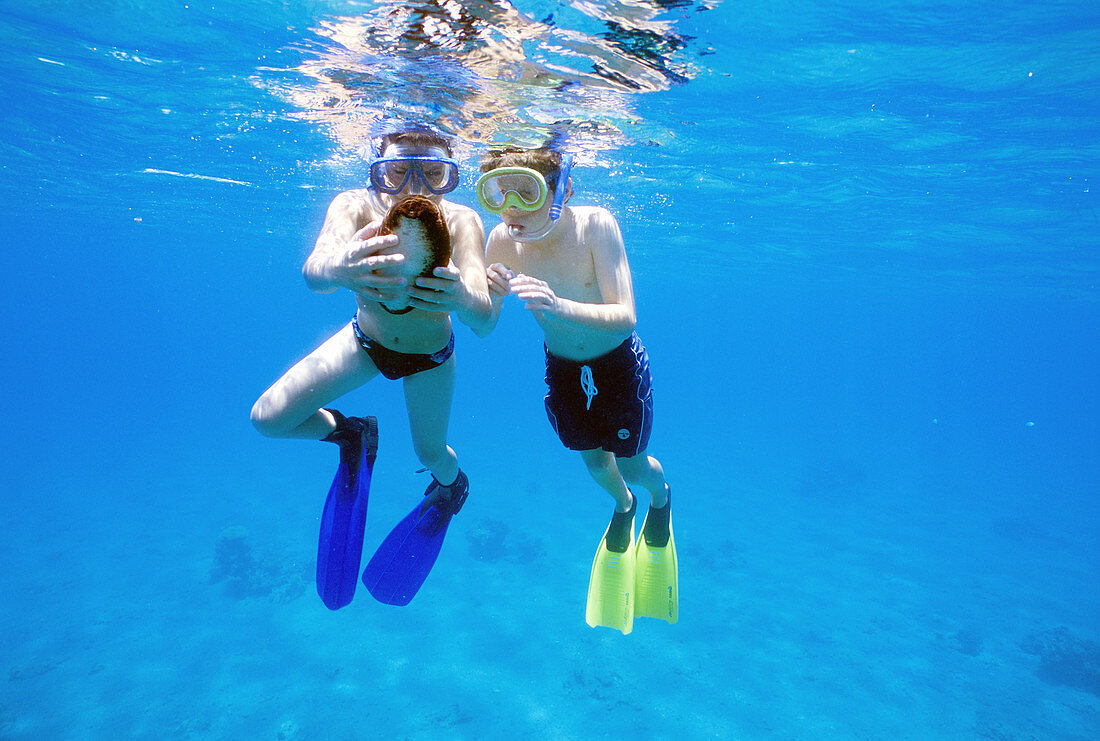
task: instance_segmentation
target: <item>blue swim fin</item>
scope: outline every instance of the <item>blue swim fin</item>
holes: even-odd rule
[[[401,606],[407,605],[416,594],[435,564],[451,519],[461,508],[468,494],[468,478],[460,471],[454,483],[445,487],[434,479],[425,492],[425,497],[386,537],[368,563],[361,579],[374,598],[385,604]]]
[[[318,594],[329,609],[336,610],[350,603],[354,595],[361,558],[370,483],[378,445],[378,430],[376,417],[346,418],[338,412],[331,410],[337,420],[337,430],[325,439],[340,444],[340,462],[324,506],[319,538],[316,579]]]

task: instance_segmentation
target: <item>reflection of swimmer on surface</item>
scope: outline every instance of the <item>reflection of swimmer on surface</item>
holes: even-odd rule
[[[616,500],[616,510],[597,552],[590,581],[586,619],[590,625],[605,625],[629,633],[635,616],[657,617],[674,623],[678,616],[676,551],[672,535],[670,493],[661,464],[647,453],[653,410],[648,355],[635,331],[636,317],[631,275],[618,223],[606,208],[565,205],[572,195],[571,158],[548,148],[533,150],[510,149],[492,152],[483,158],[476,196],[483,207],[503,220],[489,234],[486,252],[487,274],[492,302],[491,319],[480,331],[487,333],[496,324],[505,296],[515,296],[530,310],[545,334],[547,395],[544,402],[549,420],[565,447],[578,451],[592,478]],[[640,537],[634,542],[634,517],[638,503],[628,484],[648,490],[651,502]]]
[[[615,120],[632,120],[630,97],[635,93],[662,90],[686,80],[692,70],[675,58],[687,43],[670,21],[655,18],[668,9],[658,2],[607,0],[581,2],[541,21],[525,15],[508,2],[449,3],[442,0],[389,0],[365,15],[326,21],[317,32],[335,42],[318,59],[305,61],[297,70],[317,81],[313,89],[289,92],[313,119],[332,122],[342,143],[356,145],[364,124],[394,113],[373,104],[381,94],[406,116],[421,117],[429,110],[433,121],[469,141],[495,141],[499,132],[510,131],[525,140],[524,132],[567,119],[586,129],[616,136]],[[568,27],[569,13],[575,20],[578,12],[596,20],[605,29],[598,33]]]
[[[312,290],[326,294],[346,287],[358,302],[355,318],[276,381],[255,403],[250,417],[259,431],[268,436],[327,440],[341,445],[341,465],[323,517],[318,566],[318,588],[325,603],[334,609],[350,601],[358,571],[369,478],[377,436],[372,418],[347,417],[324,406],[379,375],[402,380],[415,454],[434,477],[424,506],[444,500],[453,504],[430,508],[439,519],[438,537],[466,495],[466,480],[446,439],[455,378],[451,313],[476,330],[487,321],[490,308],[483,257],[483,228],[474,210],[443,198],[459,184],[458,169],[446,140],[431,132],[407,131],[385,136],[370,169],[370,187],[340,193],[331,203],[315,247],[302,270]],[[431,277],[404,276],[401,268],[408,259],[397,236],[378,233],[381,220],[401,197],[420,195],[445,217],[451,252],[447,265],[433,269]],[[409,578],[424,579],[427,571]]]

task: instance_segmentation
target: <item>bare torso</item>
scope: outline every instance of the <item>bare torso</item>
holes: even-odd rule
[[[362,332],[389,349],[409,353],[432,353],[444,347],[448,342],[452,327],[450,314],[416,309],[403,314],[392,314],[382,304],[357,292],[357,322]],[[351,206],[344,217],[348,223],[333,226],[340,229],[340,234],[353,234],[371,223],[380,221],[385,214],[385,206],[365,188],[342,193]],[[463,225],[473,213],[469,208],[443,200],[439,202],[456,246],[460,245]],[[464,252],[456,248],[453,263],[461,263]],[[480,242],[480,228],[476,239]]]
[[[607,221],[615,222],[603,208],[579,206],[566,209],[559,224],[547,238],[534,243],[516,242],[506,236],[504,228],[499,225],[491,234],[489,261],[502,263],[515,272],[532,276],[546,282],[559,298],[587,305],[605,305],[620,302],[628,303],[633,314],[633,298],[628,269],[619,272],[607,264],[606,255],[618,255],[625,268],[625,255],[617,227],[609,230]],[[535,312],[535,317],[544,332],[547,349],[555,355],[574,360],[585,360],[601,356],[614,349],[630,336],[631,329],[594,322],[566,322]]]

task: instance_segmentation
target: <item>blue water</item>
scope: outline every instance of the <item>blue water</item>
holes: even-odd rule
[[[1086,739],[1100,737],[1100,211],[1094,181],[1100,161],[1100,5],[1085,0],[964,7],[949,3],[537,2],[496,3],[268,2],[0,2],[0,267],[4,294],[0,583],[0,738],[507,738]],[[578,156],[577,202],[609,206],[623,226],[655,382],[656,420],[651,446],[676,490],[681,586],[680,622],[638,621],[631,636],[584,625],[588,565],[612,507],[544,421],[538,328],[514,305],[487,340],[458,330],[459,378],[450,436],[474,487],[429,580],[409,608],[382,607],[362,592],[346,610],[326,611],[312,588],[318,519],[336,459],[330,446],[261,438],[248,423],[248,409],[262,389],[351,316],[350,296],[311,294],[299,274],[333,194],[363,184],[362,149],[379,129],[402,117],[432,120],[461,139],[466,178],[455,199],[468,204],[476,156],[492,143],[534,144],[557,132]],[[365,538],[371,550],[422,491],[398,386],[377,380],[339,402],[342,410],[379,416],[382,438]]]

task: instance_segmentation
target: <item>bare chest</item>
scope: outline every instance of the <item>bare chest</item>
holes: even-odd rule
[[[565,252],[550,252],[543,250],[528,250],[521,253],[519,271],[545,281],[555,293],[561,297],[583,302],[591,302],[600,300],[600,293],[592,255],[585,245],[580,245],[576,248]]]

